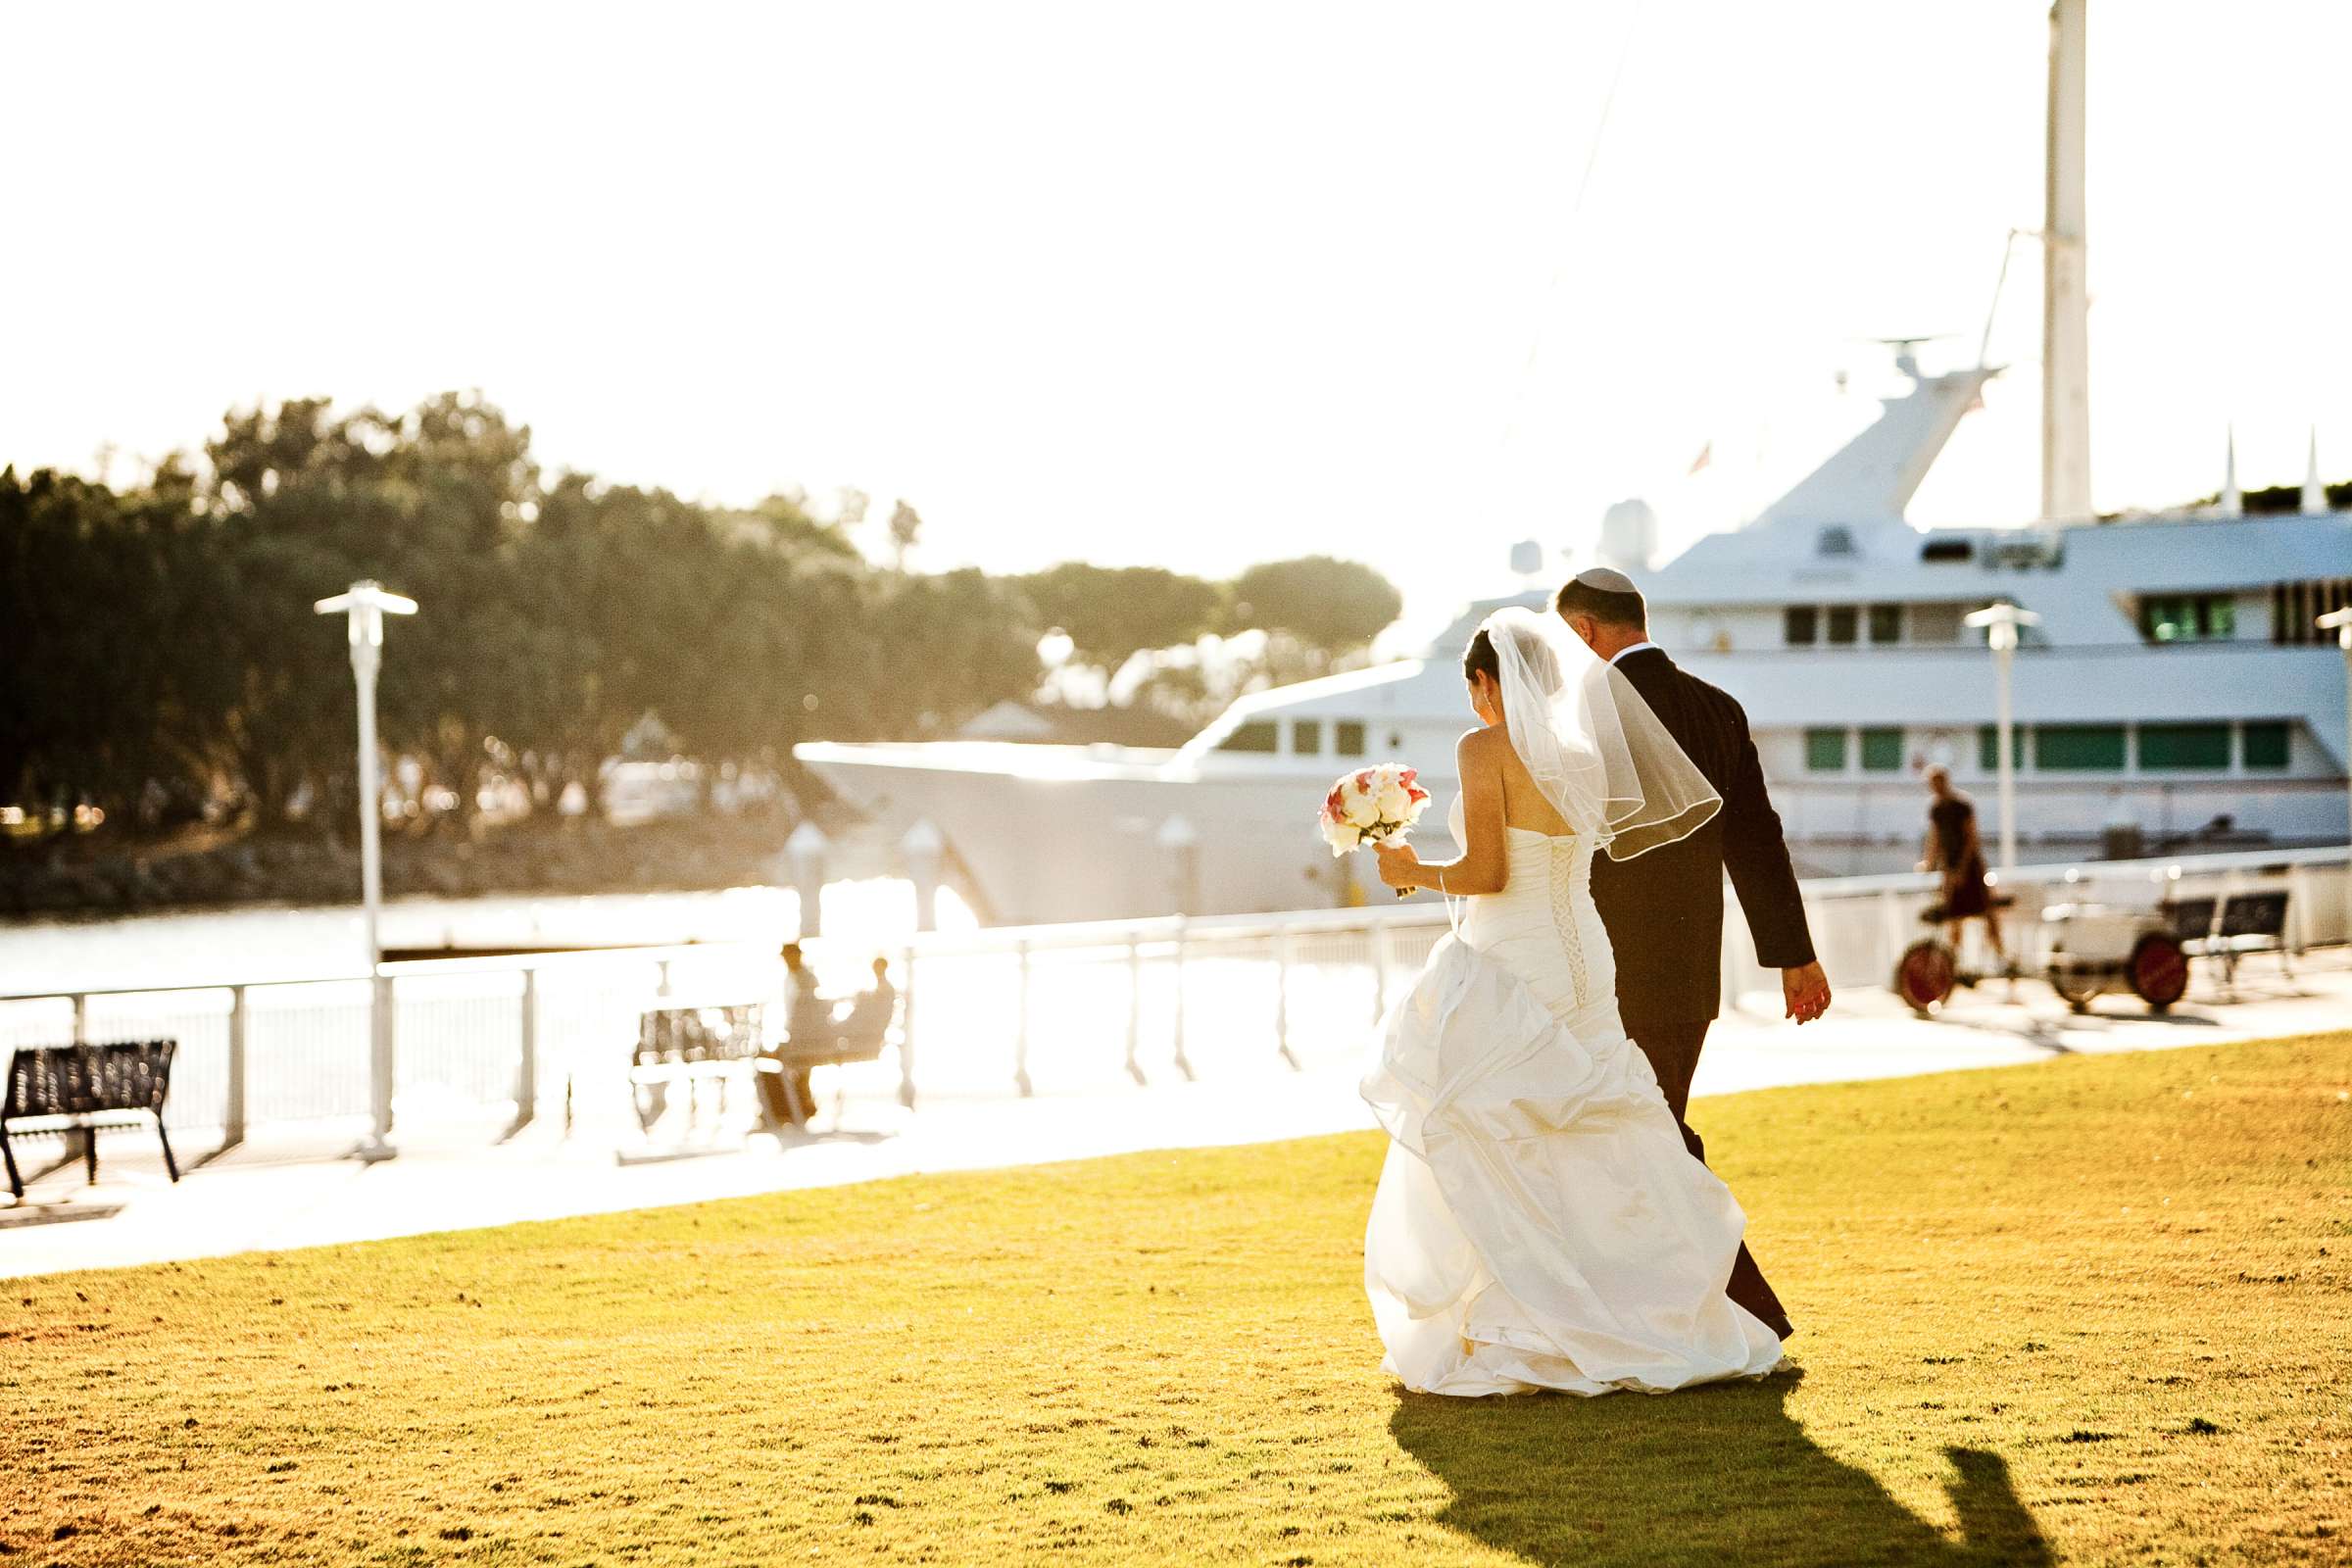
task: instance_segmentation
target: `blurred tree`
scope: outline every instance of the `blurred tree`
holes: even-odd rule
[[[1384,576],[1367,565],[1316,555],[1248,567],[1232,584],[1231,629],[1256,629],[1285,634],[1332,662],[1363,650],[1401,613],[1401,595]]]
[[[894,568],[902,573],[906,571],[909,553],[917,542],[923,524],[919,513],[903,498],[896,502],[888,526],[894,549]]]
[[[1032,606],[1039,632],[1058,625],[1073,641],[1072,659],[1114,675],[1136,653],[1190,643],[1218,629],[1226,602],[1223,590],[1215,583],[1157,567],[1106,567],[1074,561],[1015,579]]]
[[[875,570],[850,536],[867,502],[846,490],[832,521],[818,521],[794,491],[730,511],[571,472],[542,476],[528,431],[476,393],[446,392],[401,415],[303,398],[228,412],[197,462],[167,459],[144,486],[121,491],[61,473],[0,471],[0,800],[56,808],[91,800],[126,825],[161,799],[234,804],[273,828],[308,799],[311,823],[344,833],[353,819],[352,697],[339,621],[315,615],[312,602],[367,576],[419,599],[421,614],[394,625],[381,687],[384,741],[456,803],[427,819],[466,824],[490,771],[522,777],[533,800],[551,805],[575,783],[595,796],[623,736],[651,714],[714,779],[727,762],[786,767],[796,740],[915,738],[946,734],[994,703],[1040,693],[1039,634],[1060,625],[1089,680],[1069,688],[1127,699],[1096,719],[1069,716],[1087,734],[1172,741],[1244,685],[1354,658],[1396,611],[1396,591],[1367,568],[1320,558],[1254,567],[1231,586],[1159,568],[1066,564],[1021,577]],[[1258,664],[1202,666],[1213,633],[1247,626],[1270,633]],[[889,524],[901,561],[920,536],[920,514],[902,500]],[[1121,683],[1110,678],[1141,653],[1156,656]]]

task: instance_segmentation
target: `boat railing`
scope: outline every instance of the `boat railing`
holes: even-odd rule
[[[1229,1079],[1362,1058],[1376,1021],[1449,924],[1443,902],[1419,898],[1353,907],[982,929],[872,941],[817,937],[805,944],[822,991],[850,995],[883,956],[900,994],[900,1013],[881,1060],[845,1066],[824,1094],[883,1102],[1077,1093],[1116,1085]],[[229,973],[201,983],[0,993],[0,1047],[171,1036],[181,1043],[168,1125],[234,1143],[258,1125],[366,1117],[369,1102],[371,1007],[381,997],[392,1011],[395,1103],[400,1122],[482,1123],[510,1129],[543,1116],[620,1139],[640,1135],[625,1077],[640,1016],[648,1007],[737,1004],[782,998],[781,965],[767,944],[693,944],[386,962],[378,982],[364,974]],[[2010,951],[2034,955],[2043,906],[2078,898],[2153,906],[2167,897],[2282,888],[2289,896],[2287,946],[2297,950],[2352,943],[2352,871],[2344,846],[2034,864],[2007,878]],[[1902,873],[1809,880],[1801,884],[1819,955],[1838,990],[1884,985],[1935,890],[1931,876]],[[1777,999],[1777,975],[1759,968],[1735,905],[1724,932],[1724,1007]]]

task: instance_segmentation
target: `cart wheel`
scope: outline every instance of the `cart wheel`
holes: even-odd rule
[[[1957,972],[1956,955],[1941,940],[1924,937],[1905,950],[1895,967],[1893,991],[1920,1017],[1931,1016],[1948,998],[1954,986]]]
[[[2142,935],[2133,946],[2128,970],[2131,987],[2156,1012],[2166,1011],[2185,994],[2188,978],[2188,962],[2179,941],[2169,933],[2153,932]]]
[[[2078,1014],[2087,1013],[2092,1001],[2105,989],[2100,976],[2068,966],[2061,962],[2052,964],[2046,977],[2055,993],[2067,1003],[2071,1010]]]

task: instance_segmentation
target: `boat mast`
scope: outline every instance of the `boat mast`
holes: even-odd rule
[[[2085,253],[2085,0],[2052,0],[2043,240],[2044,295],[2041,513],[2044,521],[2079,520],[2092,516],[2089,463],[2087,312]]]

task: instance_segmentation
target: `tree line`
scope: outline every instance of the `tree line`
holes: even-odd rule
[[[207,811],[272,828],[310,803],[309,818],[340,825],[356,807],[351,681],[340,619],[317,616],[312,602],[367,577],[419,600],[423,612],[391,626],[379,693],[383,741],[455,796],[462,820],[488,775],[519,780],[543,803],[576,783],[595,799],[602,766],[648,714],[708,778],[731,766],[785,768],[796,741],[939,738],[996,702],[1086,688],[1069,673],[1092,669],[1127,706],[1101,714],[1103,734],[1190,728],[1241,685],[1318,673],[1358,660],[1400,608],[1396,590],[1368,567],[1319,557],[1263,564],[1221,582],[1160,569],[1070,563],[1024,575],[905,569],[921,518],[903,502],[887,522],[892,563],[870,563],[852,535],[862,496],[822,521],[798,494],[728,509],[537,465],[528,429],[474,394],[445,393],[404,413],[341,412],[321,398],[231,411],[197,459],[168,458],[144,483],[120,489],[58,470],[0,470],[0,802],[43,816],[86,803],[122,822]],[[1222,637],[1248,657],[1211,677],[1189,650]]]

